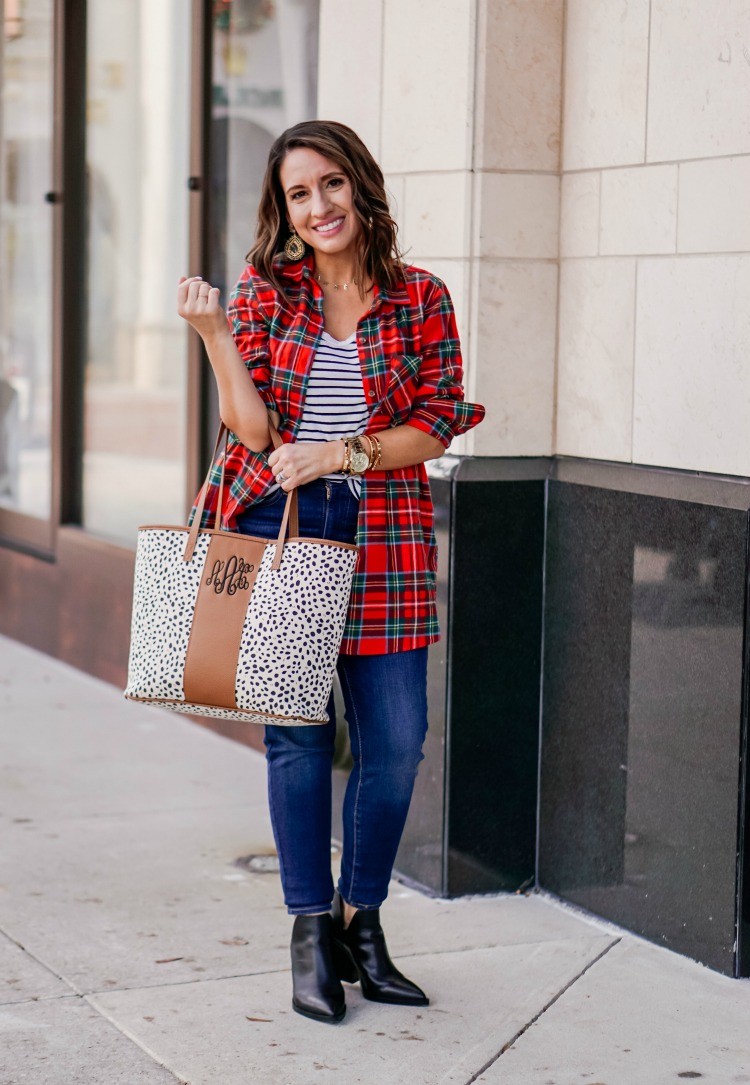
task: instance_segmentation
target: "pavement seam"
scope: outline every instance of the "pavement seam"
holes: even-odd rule
[[[15,945],[23,953],[31,960],[35,962],[61,982],[65,984],[71,989],[71,993],[77,996],[81,996],[85,993],[70,980],[32,952],[22,943],[17,940],[11,933],[4,928],[0,926],[0,934]],[[43,996],[46,998],[66,997],[68,996],[54,995],[52,996]],[[33,998],[28,1001],[36,1001]]]
[[[109,994],[156,990],[178,986],[221,982],[228,980],[274,975],[291,972],[291,966],[287,964],[281,967],[264,968],[257,971],[246,971],[221,975],[181,978],[177,978],[171,981],[94,989],[81,991],[82,997],[105,996]],[[440,957],[446,955],[479,951],[513,949],[520,947],[531,947],[588,940],[579,938],[559,938],[539,941],[499,944],[490,944],[448,949],[432,949],[400,954],[396,953],[392,954],[393,961],[406,961],[423,957]]]
[[[503,1045],[501,1049],[466,1081],[464,1085],[472,1085],[483,1074],[524,1034],[585,974],[618,944],[623,940],[619,937],[615,939],[590,961],[557,992],[546,1004]]]
[[[170,1067],[153,1051],[128,1029],[120,1024],[93,1000],[91,996],[83,995],[83,999],[105,1020],[111,1024],[115,1029],[133,1043],[158,1065],[169,1073],[181,1085],[190,1085],[189,1079],[178,1073]]]

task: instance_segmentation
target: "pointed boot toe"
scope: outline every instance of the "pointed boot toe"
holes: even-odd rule
[[[295,917],[291,942],[291,954],[293,985],[293,1010],[313,1020],[330,1023],[339,1022],[344,1017],[346,1009],[344,991],[336,972],[334,957],[332,918],[330,914],[307,916],[301,915]]]
[[[419,987],[400,972],[390,958],[380,921],[379,910],[358,910],[347,928],[343,922],[343,904],[338,894],[334,900],[333,928],[334,959],[339,979],[349,982],[355,982],[359,979],[364,997],[371,1001],[389,1004],[419,1006],[429,1005],[429,998]]]

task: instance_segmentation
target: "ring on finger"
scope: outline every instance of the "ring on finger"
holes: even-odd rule
[[[282,471],[281,470],[277,476],[277,481],[282,482],[288,481],[287,480],[287,476],[285,476],[284,472]]]

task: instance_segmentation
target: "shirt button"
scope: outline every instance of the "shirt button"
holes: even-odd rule
[[[375,397],[375,394],[377,394],[373,391],[371,391],[368,393],[369,397]]]

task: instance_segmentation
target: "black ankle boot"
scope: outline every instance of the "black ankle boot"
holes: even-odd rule
[[[424,1006],[429,1004],[429,999],[419,987],[408,979],[396,968],[389,955],[379,917],[379,910],[357,910],[348,927],[344,927],[343,901],[336,892],[333,907],[333,937],[335,964],[340,979],[353,983],[360,979],[363,997],[375,1002],[401,1005]]]
[[[295,1011],[314,1020],[329,1022],[338,1022],[343,1018],[346,1010],[344,992],[334,965],[332,938],[332,916],[326,913],[321,915],[299,915],[295,917],[291,942],[291,953],[293,984],[293,1007]]]

